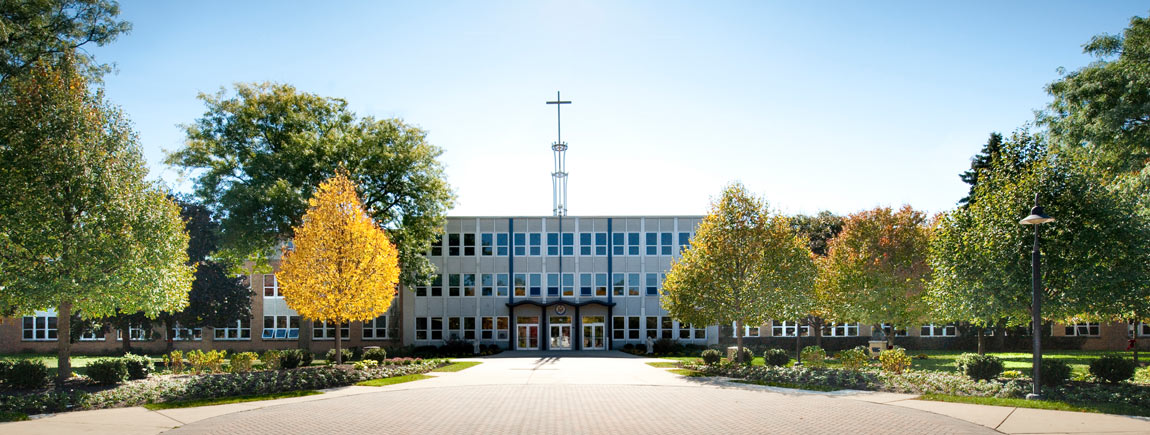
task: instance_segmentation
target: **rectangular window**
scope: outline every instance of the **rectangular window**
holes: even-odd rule
[[[477,332],[476,321],[476,317],[464,317],[463,339],[468,340],[475,340]]]
[[[678,234],[679,242],[679,249],[680,253],[685,249],[689,248],[690,244],[690,233],[686,232],[681,232]]]
[[[431,251],[430,256],[442,256],[442,249],[443,239],[442,235],[437,235],[431,246]]]
[[[490,256],[494,255],[494,235],[491,233],[482,233],[480,241],[480,251],[481,255],[486,256]]]
[[[608,275],[605,273],[596,273],[595,276],[595,297],[606,297],[608,293]]]
[[[476,287],[475,274],[463,274],[463,296],[476,296]]]
[[[242,319],[232,322],[228,322],[222,326],[214,328],[214,334],[215,340],[251,340],[250,323],[250,319]]]
[[[646,276],[646,296],[658,296],[658,274],[652,273],[648,273]]]
[[[264,297],[282,297],[278,287],[278,283],[274,274],[263,274],[263,281]]]
[[[496,295],[500,297],[504,297],[508,296],[508,291],[509,285],[508,274],[496,274]]]
[[[640,254],[640,238],[638,232],[632,232],[627,234],[627,238],[628,248],[627,255],[636,256]]]
[[[667,256],[672,255],[672,233],[668,232],[663,232],[665,233],[660,233],[660,245],[661,255]]]
[[[673,320],[669,317],[660,317],[660,337],[664,339],[673,339]]]
[[[628,339],[635,340],[640,338],[640,316],[628,316]]]
[[[461,283],[462,279],[461,274],[448,274],[449,279],[448,292],[448,296],[452,297],[456,297],[460,296],[461,292]]]
[[[264,323],[261,338],[265,340],[276,340],[299,339],[299,316],[277,315],[279,316],[264,316]]]
[[[428,333],[428,317],[415,317],[415,330],[416,340],[427,340],[429,336]]]
[[[559,233],[547,233],[547,255],[552,256],[559,256]]]
[[[496,316],[496,340],[509,340],[509,318],[506,316]]]
[[[430,320],[430,340],[443,340],[443,327],[444,325],[442,317],[431,317]]]
[[[679,326],[679,335],[680,339],[689,340],[699,340],[706,339],[706,327],[698,328],[693,327],[693,325],[680,323]]]
[[[625,339],[626,335],[626,316],[614,316],[612,319],[612,333],[613,339],[617,340],[621,340]]]
[[[647,316],[645,319],[645,324],[646,332],[645,337],[655,339],[659,338],[658,334],[659,318],[655,316]]]
[[[418,285],[416,286],[415,287],[415,293],[417,297],[426,297],[428,293],[428,286]]]
[[[580,254],[582,256],[591,256],[593,252],[594,247],[592,241],[593,233],[580,233],[580,244],[579,242]]]
[[[481,296],[492,296],[494,293],[494,276],[491,274],[481,274]]]
[[[584,296],[589,297],[593,295],[593,275],[589,273],[580,273],[580,296]]]
[[[474,256],[475,254],[476,238],[474,233],[467,233],[463,235],[463,240],[464,250],[463,255],[468,256]]]
[[[366,340],[382,340],[388,338],[388,324],[386,315],[383,315],[369,321],[363,323],[362,339]]]
[[[530,283],[529,281],[529,296],[541,296],[542,290],[542,278],[540,273],[529,274]]]
[[[431,296],[435,297],[439,297],[443,295],[443,290],[442,292],[443,285],[442,280],[443,274],[438,274],[434,276],[430,290]]]
[[[563,296],[574,296],[574,273],[564,273],[562,276],[562,286],[561,290]]]
[[[547,296],[559,296],[559,274],[553,273],[549,273],[547,276]]]
[[[803,336],[810,336],[809,325],[798,326],[798,322],[786,322],[772,321],[772,336],[785,337],[794,337],[797,325]]]
[[[23,341],[52,341],[57,340],[57,317],[54,315],[38,315],[36,316],[27,316],[23,317]]]
[[[499,256],[508,256],[509,242],[508,237],[509,237],[507,233],[500,233],[496,235],[496,254]]]
[[[461,240],[460,234],[454,233],[448,235],[448,256],[459,256],[461,252],[460,250]]]
[[[179,323],[175,323],[172,332],[172,341],[198,341],[202,340],[202,328],[190,328],[182,327]],[[103,340],[102,333],[98,340]]]
[[[903,327],[901,328],[897,328],[894,333],[896,337],[903,337],[908,336],[907,328]],[[881,326],[881,327],[884,334],[889,335],[891,334],[891,325],[884,323]]]
[[[621,296],[625,296],[626,292],[625,275],[621,273],[615,273],[613,277],[613,295],[621,297]]]
[[[526,233],[514,233],[514,256],[525,256],[527,251],[526,250],[526,241],[527,237]]]
[[[612,233],[612,252],[614,256],[620,256],[625,255],[625,234],[621,233]]]
[[[653,256],[658,254],[658,234],[653,232],[649,232],[645,234],[646,242],[646,255]]]
[[[462,338],[462,317],[448,317],[448,332],[446,335],[449,340],[457,340]]]
[[[527,295],[527,283],[525,274],[515,274],[514,287],[514,295],[518,297],[522,297]]]
[[[920,336],[927,337],[952,337],[956,336],[956,327],[953,325],[925,325],[921,327]]]
[[[533,256],[537,256],[541,255],[541,233],[529,233],[529,246],[529,255]]]
[[[628,274],[628,296],[639,296],[641,283],[640,282],[640,274],[636,273]]]
[[[1067,325],[1065,328],[1065,335],[1070,336],[1076,336],[1095,337],[1100,335],[1100,323],[1077,323],[1075,324]]]
[[[859,327],[858,323],[849,323],[843,324],[833,323],[823,324],[822,333],[823,336],[841,337],[856,337],[859,333]]]
[[[84,326],[79,338],[79,341],[105,341],[106,336],[106,332],[102,328],[93,330],[90,326]],[[179,327],[178,322],[175,326],[178,334]]]
[[[481,340],[492,340],[494,336],[494,331],[495,327],[494,322],[494,317],[487,316],[489,317],[481,317]]]
[[[1150,323],[1131,323],[1130,325],[1129,332],[1130,338],[1134,338],[1135,333],[1139,337],[1150,336]]]
[[[329,323],[325,321],[313,322],[313,339],[322,340],[334,340],[335,334],[334,323]],[[350,326],[346,323],[340,326],[340,336],[345,340],[350,338]]]
[[[574,233],[568,233],[562,233],[562,256],[574,256]]]
[[[607,233],[603,232],[598,232],[600,233],[595,233],[595,256],[606,256],[608,247],[607,238]]]
[[[129,325],[129,333],[132,341],[149,341],[153,339],[152,328],[144,328],[140,325]],[[122,340],[122,330],[117,330],[116,338],[117,342]]]

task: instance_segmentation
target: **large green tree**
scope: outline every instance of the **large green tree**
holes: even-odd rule
[[[145,180],[147,170],[128,120],[97,93],[88,93],[87,81],[66,62],[57,68],[41,64],[8,80],[0,89],[0,186],[0,269],[0,308],[17,315],[55,306],[58,318],[58,347],[60,381],[70,377],[70,318],[75,309],[88,319],[114,315],[117,309],[127,312],[143,312],[151,318],[163,311],[178,310],[185,304],[194,269],[187,264],[187,238],[178,208],[157,185]]]
[[[292,238],[293,227],[298,227],[318,184],[344,167],[354,181],[372,218],[388,231],[389,238],[398,245],[403,282],[408,285],[428,280],[435,269],[423,256],[437,236],[442,233],[446,212],[453,205],[454,195],[446,182],[442,164],[437,160],[442,151],[426,141],[426,132],[396,119],[361,118],[349,110],[345,101],[301,92],[286,84],[236,84],[234,97],[222,92],[199,97],[208,106],[204,115],[186,128],[187,145],[168,156],[168,163],[195,171],[197,195],[221,218],[222,246],[234,257],[250,260],[264,258],[279,244]]]
[[[985,177],[984,173],[989,169],[994,161],[998,160],[1001,152],[1003,138],[1001,134],[996,132],[992,132],[980,152],[971,159],[971,168],[959,175],[960,179],[965,183],[969,185],[969,191],[967,196],[959,200],[959,206],[965,206],[974,201],[976,187],[981,179]]]
[[[727,187],[697,229],[690,246],[672,266],[664,282],[665,295],[660,300],[663,308],[676,320],[696,325],[734,324],[738,349],[742,351],[744,325],[759,325],[774,319],[795,319],[810,312],[816,269],[806,242],[791,226],[787,218],[770,210],[766,201],[751,195],[743,185],[736,183]]]
[[[844,217],[825,210],[815,215],[798,215],[791,217],[790,221],[792,226],[800,236],[805,238],[811,251],[815,255],[816,261],[823,259],[828,253],[828,243],[841,232],[845,221]],[[822,326],[830,308],[821,292],[815,291],[814,296],[813,310],[805,319],[811,328],[816,341],[816,346],[822,346]],[[798,347],[801,338],[795,342]],[[798,331],[796,336],[802,336]]]
[[[91,45],[101,46],[113,41],[121,34],[131,30],[130,23],[118,19],[119,7],[117,1],[101,0],[13,0],[0,2],[0,84],[5,83],[11,77],[30,68],[39,61],[54,65],[65,58],[72,58],[78,65],[78,70],[90,79],[97,80],[111,69],[109,65],[99,63],[84,49]]]

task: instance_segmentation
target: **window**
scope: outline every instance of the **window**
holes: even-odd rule
[[[463,235],[463,244],[464,250],[463,255],[468,256],[474,256],[475,252],[476,238],[474,233],[467,233]]]
[[[428,293],[428,286],[420,285],[418,285],[414,287],[415,291],[415,295],[418,297],[426,297]]]
[[[104,341],[106,337],[106,332],[103,327],[96,329],[92,329],[92,325],[84,325],[79,338],[79,341]],[[196,331],[200,331],[198,327]],[[178,329],[178,324],[176,326]]]
[[[1130,338],[1134,338],[1135,334],[1139,337],[1143,337],[1150,336],[1150,323],[1130,323],[1128,329],[1128,335]]]
[[[476,317],[464,317],[463,334],[463,339],[468,340],[475,340],[477,332],[476,323]]]
[[[621,256],[625,254],[625,234],[621,233],[613,233],[612,236],[612,251],[613,255],[617,256]]]
[[[449,340],[457,340],[462,338],[462,317],[448,317],[448,330],[446,335]]]
[[[525,256],[527,251],[526,250],[526,240],[527,236],[526,233],[515,233],[514,236],[514,252],[513,250],[515,256]]]
[[[436,256],[442,256],[442,246],[443,240],[442,235],[437,235],[431,246],[431,254],[429,255]]]
[[[574,273],[564,273],[562,276],[562,296],[574,296]]]
[[[509,329],[509,318],[506,316],[496,316],[496,340],[509,340],[509,335],[508,333]]]
[[[903,327],[904,328],[897,328],[894,333],[896,337],[903,337],[908,336],[907,328]],[[883,333],[889,336],[891,333],[891,325],[884,323],[881,325]]]
[[[505,233],[500,233],[496,235],[496,254],[499,256],[508,256],[509,235]]]
[[[640,339],[640,316],[628,316],[628,339]]]
[[[463,296],[476,296],[476,287],[475,274],[463,274]]]
[[[434,276],[430,290],[431,296],[436,297],[440,297],[443,293],[442,289],[443,287],[442,279],[443,275],[442,274],[438,274]]]
[[[552,256],[559,256],[559,233],[547,233],[547,255]]]
[[[202,340],[202,328],[186,328],[176,323],[173,328],[171,339],[174,341],[185,341],[192,340],[197,341]]]
[[[232,322],[228,322],[223,326],[214,328],[214,334],[215,340],[251,340],[250,325],[250,319],[242,319]]]
[[[459,256],[461,252],[460,250],[461,240],[460,234],[453,233],[448,235],[448,256]]]
[[[607,233],[601,232],[595,234],[595,256],[606,256],[608,247],[607,238]]]
[[[824,324],[822,328],[822,336],[841,337],[854,337],[859,335],[859,328],[858,323],[848,323],[844,324],[832,323]]]
[[[363,323],[362,339],[366,340],[380,340],[388,338],[388,319],[386,315],[383,315],[369,321]]]
[[[541,291],[542,287],[541,282],[542,279],[541,274],[536,273],[532,274],[529,274],[529,286],[530,296],[541,296]]]
[[[625,275],[621,273],[615,273],[613,279],[613,296],[625,296]]]
[[[492,296],[494,293],[494,278],[492,274],[481,274],[481,296]]]
[[[448,296],[452,297],[456,297],[460,296],[461,292],[460,288],[462,279],[460,274],[448,274],[449,281],[448,290]]]
[[[593,233],[580,233],[580,239],[579,248],[580,256],[591,256],[593,252],[594,247],[592,242],[593,238]]]
[[[481,340],[491,340],[494,338],[494,334],[495,326],[494,317],[481,317]]]
[[[744,326],[743,337],[760,337],[760,326]],[[732,338],[737,336],[735,333],[737,332],[736,327],[737,324],[732,323]]]
[[[129,325],[129,336],[132,341],[149,341],[153,339],[152,329],[142,327],[142,325]],[[122,330],[117,330],[117,334],[116,341],[122,341]]]
[[[627,234],[628,251],[627,255],[636,256],[640,254],[640,240],[638,232],[632,232]]]
[[[494,235],[491,233],[482,233],[480,241],[480,251],[481,255],[486,256],[492,256],[494,253],[494,248],[493,244],[494,240]]]
[[[415,317],[415,340],[428,340],[428,317]]]
[[[680,339],[685,339],[689,340],[693,339],[697,340],[702,339],[706,339],[706,328],[696,328],[692,326],[694,325],[679,323],[679,335]]]
[[[514,285],[515,291],[514,296],[526,296],[527,289],[526,274],[515,274],[515,278]]]
[[[647,316],[645,319],[645,324],[646,332],[645,337],[655,339],[659,339],[658,334],[659,318],[654,316]]]
[[[640,338],[640,316],[615,316],[613,319],[613,338],[619,340],[636,340]]]
[[[658,234],[653,232],[649,232],[645,234],[646,242],[646,255],[653,256],[658,254]]]
[[[1070,336],[1100,336],[1100,323],[1077,323],[1068,325],[1065,328],[1065,335]]]
[[[333,340],[335,336],[334,323],[329,323],[325,321],[313,322],[313,338],[319,340]],[[350,338],[350,326],[346,323],[340,326],[340,337],[345,340]]]
[[[925,325],[921,327],[920,336],[927,337],[952,337],[956,336],[956,327],[953,325]]]
[[[274,274],[263,274],[263,281],[264,297],[282,297],[278,287],[278,283]]]
[[[508,291],[509,285],[508,278],[508,274],[496,274],[496,295],[502,297],[508,296]]]
[[[648,273],[646,276],[646,296],[658,296],[658,274],[652,273]]]
[[[568,233],[562,233],[562,256],[574,256],[574,233]]]
[[[277,315],[279,316],[264,316],[264,324],[261,338],[265,340],[278,339],[299,339],[299,316]]]
[[[613,339],[618,340],[625,339],[626,335],[626,318],[623,316],[616,316],[612,318],[612,331]]]
[[[529,242],[529,255],[533,256],[537,256],[541,255],[541,233],[530,233],[528,238]]]
[[[679,251],[681,252],[686,249],[689,248],[690,244],[689,239],[690,241],[690,233],[686,232],[681,232],[678,234],[679,242]]]
[[[555,273],[548,273],[547,276],[547,296],[559,296],[559,274]]]
[[[639,296],[641,283],[640,282],[640,274],[636,273],[632,273],[627,276],[628,286],[628,296]]]
[[[796,326],[799,326],[797,322],[786,322],[772,321],[772,336],[793,337],[795,336]],[[801,334],[804,336],[810,336],[809,326],[803,324],[800,328]]]
[[[27,316],[23,317],[23,341],[52,341],[57,339],[57,317],[54,315],[38,315],[36,316]]]
[[[667,256],[672,255],[672,233],[665,232],[660,234],[660,254]]]
[[[589,273],[580,273],[580,295],[589,297],[593,295],[593,275]]]
[[[669,317],[660,317],[660,337],[664,339],[673,339],[673,320]]]

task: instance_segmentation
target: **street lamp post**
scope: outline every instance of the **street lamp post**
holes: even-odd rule
[[[1036,192],[1034,206],[1029,215],[1018,222],[1024,225],[1034,225],[1035,229],[1032,256],[1032,317],[1033,359],[1032,375],[1033,385],[1032,393],[1026,395],[1027,400],[1036,400],[1041,399],[1041,335],[1042,328],[1041,319],[1041,293],[1040,256],[1038,232],[1038,224],[1056,221],[1055,219],[1045,214],[1042,207],[1038,205],[1038,196]]]

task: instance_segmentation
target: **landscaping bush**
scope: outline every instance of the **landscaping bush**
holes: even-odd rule
[[[331,349],[325,353],[325,358],[328,364],[334,364],[336,361],[336,349]],[[353,352],[347,349],[341,349],[342,359],[343,363],[350,363],[352,360]]]
[[[191,368],[195,374],[210,373],[215,373],[222,372],[222,365],[224,360],[227,356],[227,351],[213,350],[206,352],[199,350],[194,350],[187,353],[186,357]]]
[[[260,357],[260,359],[263,364],[265,370],[277,370],[281,368],[281,361],[282,355],[280,351],[276,350],[266,350]]]
[[[845,369],[852,370],[859,370],[867,366],[870,358],[868,349],[864,346],[857,346],[857,347],[840,352],[837,356],[837,358]]]
[[[230,359],[229,364],[231,373],[242,373],[251,371],[254,361],[260,358],[257,353],[251,352],[235,353]]]
[[[1022,378],[1024,374],[1020,371],[1016,370],[1005,370],[1000,375],[1001,378],[1012,379]]]
[[[956,360],[957,371],[964,374],[974,380],[989,380],[996,379],[1003,371],[1004,365],[1001,359],[992,355],[981,355],[974,353],[962,353]]]
[[[752,350],[748,347],[744,347],[736,351],[736,362],[746,365],[751,365],[753,361],[754,355]]]
[[[380,348],[373,348],[365,351],[363,355],[363,360],[373,360],[380,364],[387,359],[387,350]]]
[[[803,362],[803,364],[809,367],[820,368],[826,366],[826,354],[825,350],[818,346],[807,346],[800,351],[800,358]]]
[[[1142,367],[1136,371],[1134,378],[1134,382],[1145,384],[1150,384],[1150,367]]]
[[[647,348],[646,344],[644,344],[640,343],[635,345],[633,353],[641,355],[641,354],[645,354],[647,352]]]
[[[133,380],[146,379],[150,373],[154,372],[154,365],[150,357],[128,353],[123,356],[122,361],[128,373],[128,379]]]
[[[1129,360],[1119,355],[1105,355],[1092,361],[1089,366],[1089,373],[1099,380],[1113,384],[1128,380],[1134,376],[1136,368],[1132,360]]]
[[[621,350],[624,352],[631,353],[634,349],[634,344],[630,343],[625,343]]]
[[[1072,371],[1069,365],[1061,360],[1060,359],[1042,359],[1040,368],[1041,370],[1041,383],[1046,386],[1057,386],[1065,384],[1069,379]]]
[[[475,349],[472,341],[459,339],[452,339],[446,341],[438,350],[437,355],[442,356],[469,356],[474,355]]]
[[[7,374],[11,368],[13,363],[10,361],[4,360],[0,360],[0,383],[6,382],[5,381]]]
[[[879,359],[881,366],[884,371],[893,373],[900,374],[910,369],[912,363],[910,357],[906,354],[905,349],[896,346],[892,349],[880,352]]]
[[[120,359],[103,358],[90,362],[87,366],[87,376],[95,383],[99,385],[115,385],[120,383],[128,378],[128,371],[124,361]]]
[[[164,356],[163,360],[168,370],[175,374],[183,373],[184,369],[184,360],[182,351],[175,350]]]
[[[363,347],[356,346],[351,348],[352,357],[351,358],[352,361],[357,361],[362,360],[363,355],[364,351]],[[344,361],[347,362],[346,358]]]
[[[668,338],[662,338],[653,342],[653,352],[657,354],[677,354],[682,352],[683,346],[678,341]]]
[[[364,359],[356,362],[355,361],[353,365],[356,370],[367,370],[377,368],[379,365],[379,361],[372,359]]]
[[[764,352],[763,356],[765,365],[779,367],[786,366],[790,361],[789,355],[785,350],[774,348]]]
[[[49,371],[43,362],[36,360],[20,360],[11,365],[11,367],[7,369],[4,381],[10,388],[19,389],[33,389],[45,387],[49,382]]]
[[[311,352],[300,349],[289,349],[280,352],[281,356],[280,364],[283,369],[294,369],[300,367],[305,367],[310,366],[313,360],[313,356]]]
[[[720,361],[722,357],[722,353],[718,350],[714,349],[709,349],[702,351],[701,356],[705,364],[712,366],[717,365]]]

